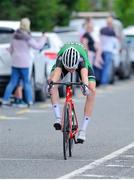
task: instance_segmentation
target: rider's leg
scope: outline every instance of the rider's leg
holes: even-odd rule
[[[96,85],[95,81],[90,81],[88,86],[91,91],[90,94],[86,97],[86,101],[84,109],[84,118],[82,128],[84,130],[86,130],[87,126],[85,125],[88,124],[89,120],[91,120],[91,116],[92,116],[93,109],[95,98],[96,91],[95,90]],[[87,121],[88,119],[88,123]]]
[[[59,94],[58,87],[56,86],[52,88],[51,95],[51,100],[53,108],[54,113],[56,118],[56,122],[59,122],[60,124],[61,118],[61,114],[59,102]]]
[[[61,114],[59,102],[59,95],[58,86],[54,86],[51,90],[51,101],[53,108],[54,113],[56,118],[54,125],[55,129],[57,130],[61,129],[61,124],[60,126],[61,122]],[[55,82],[57,82],[60,78],[61,74],[61,70],[60,68],[56,68],[51,74],[50,79],[51,80]]]
[[[84,116],[83,121],[81,125],[81,128],[80,129],[84,131],[86,131],[89,121],[90,122],[93,110],[93,107],[95,99],[95,82],[89,82],[89,86],[88,87],[90,88],[91,92],[86,98],[86,101],[84,109]]]
[[[88,70],[85,68],[84,67],[81,71],[81,77],[82,83],[83,81],[86,85],[87,83],[90,90],[90,94],[86,97],[86,100],[84,110],[84,116],[81,126],[79,134],[78,139],[81,139],[83,142],[85,139],[85,132],[87,128],[89,122],[90,122],[92,114],[94,102],[95,101],[96,87],[96,82],[93,80],[88,82]]]

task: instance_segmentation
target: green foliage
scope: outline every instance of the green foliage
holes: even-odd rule
[[[117,15],[121,20],[125,26],[132,25],[134,25],[134,0],[123,0],[125,1],[121,0],[115,0],[114,3],[114,9]]]
[[[79,11],[84,11],[101,10],[105,10],[107,7],[109,3],[108,2],[110,1],[106,0],[0,0],[0,10],[1,8],[0,19],[3,20],[19,20],[23,17],[28,17],[31,19],[32,25],[32,30],[40,31],[45,31],[52,30],[54,26],[59,25],[63,26],[64,25],[68,25],[69,20],[71,16],[72,12]],[[130,11],[126,14],[129,14],[134,13]]]
[[[76,0],[74,1],[66,0],[22,0],[0,0],[0,10],[1,8],[0,19],[3,20],[19,20],[23,17],[28,17],[30,18],[32,22],[32,26],[33,30],[40,30],[45,31],[52,30],[53,27],[58,24],[60,25],[64,25],[68,24],[69,19],[75,4],[78,1]]]
[[[91,5],[91,0],[78,0],[76,4],[75,5],[75,10],[78,11],[87,11],[91,10],[92,4]]]
[[[108,11],[109,0],[108,2],[108,0],[101,0],[102,5],[102,9],[100,10],[103,10],[106,11],[104,10]]]

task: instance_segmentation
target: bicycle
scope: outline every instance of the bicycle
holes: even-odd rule
[[[53,81],[52,85],[65,85],[66,87],[66,99],[64,105],[62,116],[61,126],[61,130],[63,133],[63,154],[65,161],[67,158],[67,150],[69,150],[69,157],[73,156],[72,155],[72,151],[73,141],[75,144],[79,143],[83,143],[82,141],[80,142],[80,141],[78,142],[75,137],[78,131],[78,122],[74,105],[74,103],[72,99],[73,93],[72,86],[77,85],[75,86],[80,86],[85,85],[81,82],[72,82],[73,76],[71,72],[71,82],[58,82],[54,83]]]

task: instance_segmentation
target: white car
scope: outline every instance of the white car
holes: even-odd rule
[[[46,76],[48,77],[50,74],[52,68],[55,63],[58,52],[63,45],[63,43],[57,34],[52,32],[46,32],[45,34],[47,38],[47,40],[46,45],[45,43],[43,47],[40,51],[36,57],[36,59],[44,58],[45,59],[46,67]],[[36,39],[40,38],[42,35],[42,33],[40,32],[32,32],[32,36]]]
[[[11,72],[11,57],[7,49],[9,48],[9,45],[12,38],[13,32],[14,34],[14,29],[5,27],[2,26],[1,28],[0,26],[0,94],[2,97],[4,92],[5,86],[6,86],[10,76],[9,75]],[[1,25],[1,22],[0,24]]]
[[[132,67],[134,68],[134,26],[130,26],[124,29],[125,39],[128,46],[129,55]]]
[[[57,55],[60,49],[63,45],[63,43],[59,37],[56,33],[49,32],[47,33],[46,34],[46,35],[48,39],[46,46],[43,48],[42,52],[47,58],[47,62],[46,60],[47,66],[47,71],[46,73],[47,77],[50,75],[51,69],[53,65],[54,65],[56,61]]]

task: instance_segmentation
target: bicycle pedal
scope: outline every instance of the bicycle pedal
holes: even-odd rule
[[[57,130],[61,130],[61,124],[59,123],[55,123],[54,126],[55,129]]]

